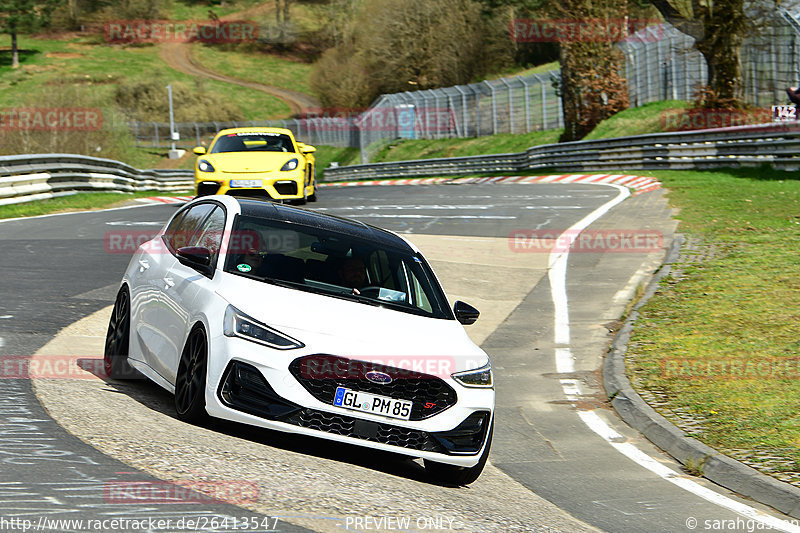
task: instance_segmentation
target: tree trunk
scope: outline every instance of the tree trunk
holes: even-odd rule
[[[724,107],[736,107],[742,98],[742,81],[740,51],[743,40],[743,35],[746,25],[744,14],[743,0],[730,0],[724,10],[718,8],[707,14],[704,21],[704,38],[696,42],[696,48],[704,57],[708,66],[708,86],[717,102],[706,102],[706,103]]]
[[[576,85],[574,77],[574,69],[568,43],[561,43],[559,50],[560,78],[559,90],[562,101],[562,106],[565,129],[559,139],[560,142],[580,140],[582,136],[578,130],[578,125],[580,117],[579,110],[579,104],[580,92]]]
[[[17,40],[17,32],[12,30],[11,34],[12,52],[12,68],[19,68],[19,58]]]
[[[650,0],[667,21],[684,33],[696,39],[695,47],[705,58],[708,69],[708,85],[702,88],[698,100],[702,106],[716,108],[736,108],[742,106],[742,79],[740,53],[744,35],[753,30],[753,23],[746,14],[743,0],[717,0],[713,2],[692,1],[693,13],[690,18],[684,12],[680,12],[667,0]]]

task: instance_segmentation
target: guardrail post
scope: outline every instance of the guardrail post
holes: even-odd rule
[[[159,138],[158,125],[156,122],[152,122],[154,129],[155,134],[154,138],[154,142],[153,146],[159,148],[160,148]]]

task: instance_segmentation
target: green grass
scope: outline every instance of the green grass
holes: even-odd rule
[[[316,164],[318,180],[322,181],[322,171],[330,166],[330,162],[338,162],[340,166],[344,166],[356,164],[360,164],[360,152],[358,148],[341,148],[329,146],[315,145],[318,150],[314,153]]]
[[[637,108],[629,108],[598,124],[592,132],[586,136],[586,140],[627,136],[662,132],[664,123],[662,118],[666,112],[677,111],[689,108],[692,104],[682,101],[671,100],[649,103]]]
[[[785,459],[777,470],[800,470],[800,339],[796,333],[800,317],[800,183],[797,174],[763,169],[736,170],[705,172],[658,171],[647,173],[660,178],[669,191],[670,205],[679,209],[680,229],[701,244],[693,255],[687,255],[674,274],[663,281],[658,292],[642,309],[628,349],[628,371],[636,388],[653,393],[666,404],[661,413],[679,424],[688,417],[701,423],[692,433],[703,442],[752,463],[760,463],[754,451]]]
[[[231,77],[263,84],[292,90],[313,95],[309,82],[312,64],[301,63],[256,51],[248,52],[240,51],[234,48],[209,45],[195,44],[193,48],[193,56],[200,64],[212,70]]]
[[[221,17],[250,8],[258,4],[259,0],[240,0],[221,2],[217,2],[215,6],[205,2],[199,3],[195,3],[185,0],[173,0],[169,6],[167,15],[169,20],[192,21],[209,21],[209,10],[213,11],[217,16]]]
[[[377,152],[370,162],[395,161],[418,159],[521,152],[533,146],[558,142],[562,129],[532,132],[525,134],[504,134],[475,138],[433,139],[419,140],[397,140]],[[658,132],[663,131],[661,127],[661,115],[666,112],[688,108],[690,104],[680,101],[665,101],[648,104],[639,108],[625,110],[599,124],[585,139],[599,139]]]
[[[519,76],[525,77],[534,74],[543,74],[553,70],[558,70],[560,66],[558,61],[553,61],[551,62],[536,66],[522,69],[514,68],[505,70],[493,76],[489,76],[488,79],[496,79],[504,77],[509,78]]]
[[[90,192],[82,193],[50,199],[17,204],[0,206],[0,219],[34,216],[62,212],[88,210],[112,207],[129,201],[132,199],[166,194],[155,191],[139,191],[134,193]]]
[[[193,77],[167,67],[159,57],[157,46],[132,46],[108,45],[95,38],[81,38],[64,41],[41,39],[28,36],[20,36],[20,48],[24,50],[21,60],[21,68],[16,70],[10,69],[10,54],[5,51],[0,52],[0,106],[19,106],[23,101],[28,105],[44,105],[55,82],[61,82],[78,87],[94,101],[111,103],[116,84],[126,79],[161,78],[167,83],[175,81],[194,82]],[[240,108],[246,120],[256,120],[288,116],[290,112],[288,105],[274,97],[258,90],[238,87],[232,90],[229,84],[212,80],[202,80],[203,84],[210,90],[224,95]]]
[[[420,140],[400,140],[392,142],[389,146],[379,151],[371,162],[394,161],[433,158],[520,152],[532,146],[557,142],[561,130],[549,130],[533,132],[525,134],[504,134],[475,138],[463,138]]]

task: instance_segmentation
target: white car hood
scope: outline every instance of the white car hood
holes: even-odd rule
[[[486,353],[472,342],[458,321],[430,318],[385,308],[273,285],[226,273],[224,285],[216,291],[224,299],[242,312],[304,343],[309,353],[322,353],[369,360],[420,371],[420,365],[446,365],[453,371],[469,370],[481,367],[489,361]]]

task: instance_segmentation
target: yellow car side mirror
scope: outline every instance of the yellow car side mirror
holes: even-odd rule
[[[197,155],[202,155],[206,154],[206,148],[202,146],[199,146],[192,149],[193,153]]]

